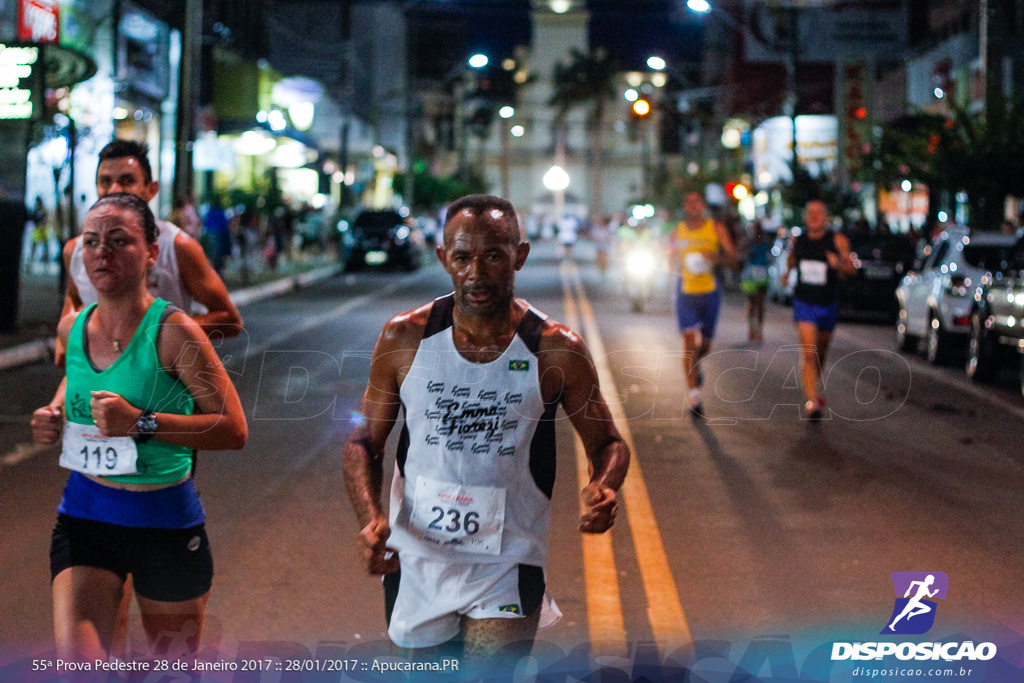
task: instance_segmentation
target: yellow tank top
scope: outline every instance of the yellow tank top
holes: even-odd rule
[[[717,286],[714,274],[714,261],[706,256],[707,252],[713,256],[717,255],[720,245],[714,222],[708,218],[699,229],[693,230],[688,228],[685,221],[679,221],[675,231],[674,240],[681,260],[680,269],[682,283],[681,290],[687,294],[703,294],[713,292]]]

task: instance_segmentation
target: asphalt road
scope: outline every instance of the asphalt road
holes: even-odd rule
[[[769,304],[765,344],[748,344],[740,294],[726,295],[713,355],[705,361],[706,421],[694,422],[686,412],[678,342],[668,291],[661,291],[642,314],[632,313],[613,272],[601,280],[583,246],[572,263],[561,263],[549,246],[540,245],[520,275],[516,292],[545,312],[580,329],[595,356],[605,390],[636,452],[618,523],[607,536],[583,539],[577,531],[579,459],[568,420],[560,420],[558,476],[554,495],[548,584],[565,617],[540,635],[539,653],[597,643],[601,652],[634,656],[643,649],[665,656],[690,642],[715,643],[733,660],[767,637],[810,647],[832,639],[875,640],[893,609],[892,571],[941,571],[951,579],[936,625],[943,635],[1004,630],[1024,633],[1024,543],[1020,538],[1024,400],[1009,376],[994,386],[973,386],[958,366],[936,368],[892,351],[892,326],[878,321],[842,321],[826,370],[827,420],[815,425],[800,419],[796,340],[788,309]],[[243,401],[250,425],[250,444],[240,453],[201,453],[198,480],[217,567],[204,647],[225,656],[272,652],[280,657],[385,652],[384,608],[379,582],[366,576],[354,542],[358,528],[344,492],[340,454],[365,382],[374,340],[387,318],[450,291],[450,281],[435,263],[414,274],[366,273],[345,277],[245,308],[246,334],[221,346]],[[0,666],[52,651],[48,556],[50,530],[66,475],[56,464],[57,451],[29,445],[28,415],[50,397],[61,376],[53,367],[36,365],[0,374],[0,596]],[[145,648],[136,615],[130,631],[135,652]]]

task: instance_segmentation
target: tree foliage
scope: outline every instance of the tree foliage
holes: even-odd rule
[[[1002,219],[1003,201],[1007,195],[1024,196],[1024,156],[1019,152],[1024,146],[1024,100],[1017,98],[1009,103],[1002,125],[990,125],[982,115],[956,107],[951,118],[924,113],[903,117],[884,128],[870,159],[877,183],[887,187],[903,179],[921,182],[933,189],[967,193],[973,227],[993,230]]]
[[[418,163],[414,172],[414,200],[413,211],[434,211],[460,197],[471,194],[484,193],[488,190],[487,182],[480,174],[473,172],[468,173],[465,179],[461,180],[454,177],[440,177],[431,174],[424,169],[422,164]],[[395,175],[393,182],[394,187],[404,187],[405,176],[402,172]]]
[[[556,64],[552,76],[552,96],[547,104],[555,108],[556,119],[560,137],[564,141],[564,128],[567,115],[571,110],[582,107],[586,108],[591,160],[591,188],[590,211],[592,215],[600,214],[602,205],[602,173],[604,138],[604,121],[609,104],[615,101],[617,81],[620,69],[616,61],[602,48],[591,49],[587,53],[572,47],[569,62]]]
[[[608,103],[615,99],[615,87],[619,69],[614,59],[604,49],[599,48],[584,52],[576,48],[571,48],[569,63],[556,63],[552,76],[552,96],[547,104],[555,108],[557,120],[563,121],[570,110],[581,107],[587,108],[588,120],[592,126],[602,116]]]

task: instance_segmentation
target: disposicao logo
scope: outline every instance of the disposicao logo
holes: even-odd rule
[[[881,635],[917,635],[927,633],[933,626],[937,609],[937,600],[945,600],[949,582],[948,576],[940,571],[925,572],[895,572],[890,575],[895,591],[895,603],[891,614]],[[995,657],[997,649],[993,643],[985,642],[976,644],[971,641],[958,642],[853,642],[833,642],[831,660],[880,660],[888,656],[894,656],[901,660],[986,661]]]
[[[932,572],[895,572],[890,575],[896,594],[894,608],[886,627],[879,633],[884,634],[924,634],[933,627],[937,606],[936,599],[945,600],[950,579],[944,572]]]

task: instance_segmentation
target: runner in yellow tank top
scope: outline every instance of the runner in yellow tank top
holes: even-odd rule
[[[720,293],[713,269],[719,262],[732,266],[736,261],[736,253],[730,237],[724,226],[706,215],[706,206],[702,193],[691,192],[686,195],[684,204],[685,220],[680,222],[673,233],[672,253],[670,262],[674,268],[678,268],[679,281],[677,289],[676,310],[678,323],[683,342],[683,369],[689,389],[688,406],[696,417],[703,416],[700,388],[702,377],[697,363],[709,352],[715,331],[720,303]]]
[[[675,229],[674,242],[679,255],[679,263],[681,278],[681,291],[687,294],[705,294],[713,292],[717,286],[713,270],[720,244],[714,220],[708,218],[695,230],[689,228],[686,221],[681,221]]]

